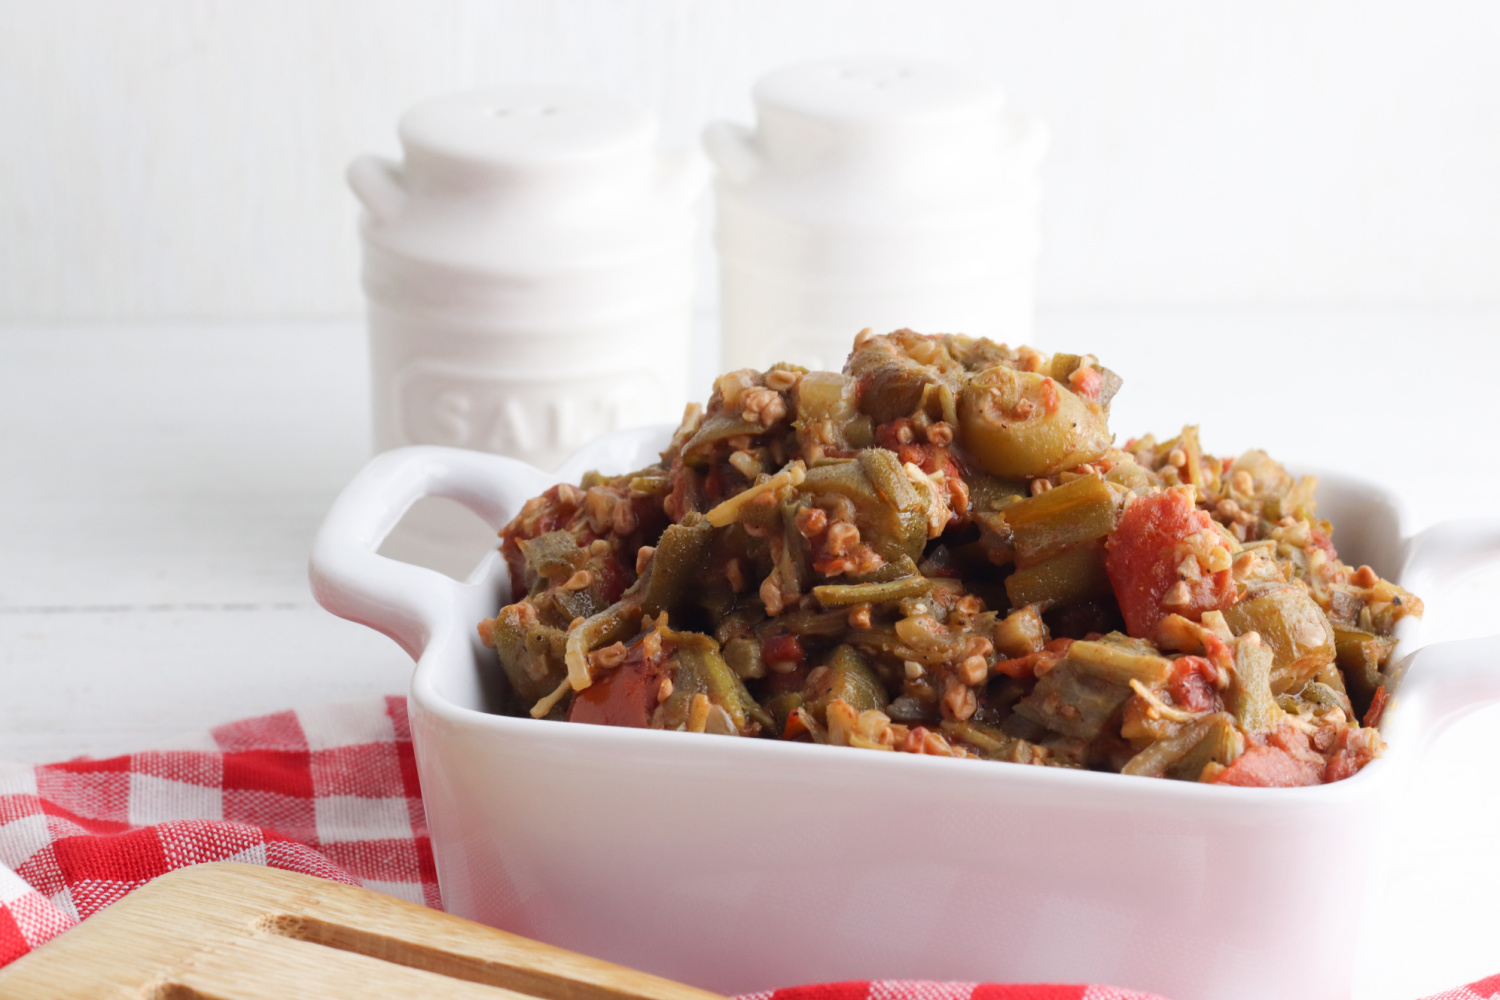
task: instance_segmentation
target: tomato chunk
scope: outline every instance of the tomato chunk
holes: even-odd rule
[[[1194,559],[1189,540],[1205,531],[1217,538],[1217,530],[1208,514],[1195,507],[1186,488],[1136,498],[1128,505],[1107,541],[1105,567],[1131,637],[1154,639],[1158,624],[1169,614],[1176,613],[1197,622],[1206,611],[1226,608],[1234,602],[1235,590],[1229,569],[1211,573],[1201,567],[1195,577],[1186,577],[1179,571],[1185,559]]]
[[[589,687],[576,693],[567,715],[567,721],[638,728],[648,728],[651,715],[658,703],[658,694],[664,672],[661,662],[632,658],[616,669],[601,673]]]
[[[805,658],[805,654],[797,637],[790,634],[779,634],[762,639],[762,655],[767,662],[786,663],[801,665]]]
[[[1353,775],[1376,757],[1380,740],[1373,729],[1344,729],[1339,734],[1332,754],[1328,760],[1323,779],[1328,782],[1338,781]],[[1383,687],[1376,692],[1385,691]]]
[[[1270,746],[1252,746],[1232,764],[1213,779],[1214,783],[1248,787],[1295,787],[1321,784],[1323,779],[1322,769],[1310,761],[1301,759],[1282,749]]]
[[[1174,664],[1169,683],[1169,689],[1175,703],[1188,711],[1197,712],[1211,711],[1215,706],[1215,695],[1218,670],[1205,658],[1198,656],[1182,656]]]

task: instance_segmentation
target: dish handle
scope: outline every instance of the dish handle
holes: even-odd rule
[[[1500,518],[1477,517],[1455,519],[1438,523],[1409,538],[1405,544],[1399,580],[1406,589],[1418,594],[1429,593],[1442,588],[1455,577],[1500,557]]]
[[[382,556],[376,550],[410,507],[422,497],[441,496],[464,505],[498,532],[527,499],[543,491],[554,479],[534,467],[507,457],[444,447],[418,446],[387,451],[371,460],[337,498],[317,532],[308,568],[313,595],[322,607],[339,616],[369,626],[395,640],[414,660],[419,658],[433,635],[439,633],[458,604],[455,598],[464,585],[436,571]]]
[[[1437,643],[1417,650],[1403,660],[1394,671],[1391,702],[1387,710],[1390,717],[1382,729],[1391,745],[1409,745],[1423,753],[1451,725],[1469,713],[1500,701],[1500,635],[1481,638]]]
[[[1500,700],[1500,635],[1466,640],[1441,642],[1415,650],[1390,671],[1392,696],[1388,718],[1382,729],[1390,742],[1410,744],[1424,752],[1441,733],[1466,714]],[[1419,594],[1436,594],[1463,574],[1500,558],[1500,518],[1479,517],[1442,521],[1414,535],[1405,543],[1399,579],[1403,587]]]

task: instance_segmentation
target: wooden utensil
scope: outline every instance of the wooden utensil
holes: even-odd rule
[[[560,949],[364,889],[255,865],[215,862],[182,869],[163,876],[0,970],[0,999],[19,1000],[106,998],[113,1000],[277,1000],[306,997],[327,998],[481,1000],[723,1000],[715,994]]]

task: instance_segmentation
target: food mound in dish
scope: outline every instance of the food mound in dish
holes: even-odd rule
[[[706,410],[692,406],[658,464],[631,474],[555,486],[529,502],[501,534],[515,601],[478,626],[508,679],[509,712],[554,720],[789,740],[1250,786],[1309,785],[1346,778],[1382,752],[1383,674],[1398,619],[1422,613],[1418,599],[1370,570],[1339,561],[1328,522],[1316,519],[1313,477],[1296,480],[1260,450],[1230,460],[1203,453],[1195,426],[1164,442],[1149,436],[1114,447],[1106,415],[1121,380],[1089,355],[1051,354],[960,336],[861,333],[841,374],[787,365],[720,376]]]

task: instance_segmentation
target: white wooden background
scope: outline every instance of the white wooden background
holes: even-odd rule
[[[1357,471],[1404,495],[1418,527],[1447,517],[1499,513],[1492,381],[1500,353],[1500,6],[1476,2],[1068,0],[1056,3],[860,0],[459,0],[335,2],[331,0],[0,0],[0,760],[122,752],[246,714],[404,689],[411,666],[390,642],[318,610],[305,588],[305,553],[322,512],[369,454],[353,199],[343,187],[343,165],[359,151],[395,153],[395,117],[425,95],[483,83],[540,80],[588,83],[639,99],[660,115],[665,142],[685,145],[716,115],[748,121],[750,81],[775,65],[831,54],[884,52],[958,59],[1004,83],[1015,107],[1044,113],[1057,135],[1045,174],[1041,347],[1095,350],[1127,378],[1113,421],[1124,434],[1199,420],[1213,450],[1263,445],[1282,457]],[[1491,745],[1500,710],[1476,714],[1433,751],[1402,812],[1396,864],[1361,973],[1359,1000],[1404,1000],[1500,969],[1500,861],[1494,849],[1500,798]],[[1500,568],[1459,582],[1432,610],[1432,631],[1446,637],[1499,633]],[[712,270],[704,259],[697,380],[714,368]],[[1246,392],[1268,382],[1284,387],[1274,407]],[[1190,376],[1201,362],[1226,375],[1231,386]]]
[[[395,152],[395,120],[402,109],[431,94],[499,81],[566,81],[597,86],[639,100],[659,115],[666,143],[689,144],[712,117],[749,118],[749,86],[760,73],[790,62],[843,53],[898,53],[958,60],[1004,84],[1012,106],[1045,114],[1057,135],[1047,166],[1041,301],[1050,304],[1468,303],[1495,300],[1500,264],[1500,5],[1477,0],[573,0],[0,0],[0,319],[351,318],[359,310],[353,202],[342,181],[342,168],[357,152]]]

